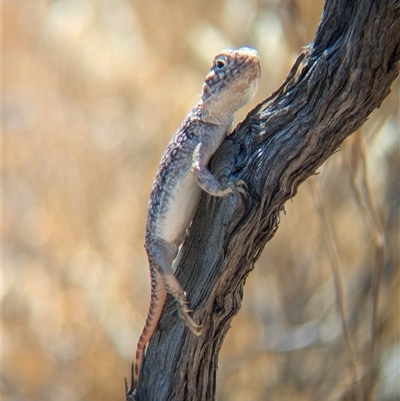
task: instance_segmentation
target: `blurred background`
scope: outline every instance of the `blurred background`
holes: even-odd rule
[[[3,208],[2,229],[2,390],[4,401],[35,400],[124,400],[123,378],[129,374],[137,340],[147,312],[150,293],[147,259],[143,246],[147,201],[160,157],[174,131],[199,98],[202,83],[215,54],[224,48],[248,45],[257,48],[262,58],[263,78],[256,100],[237,116],[236,123],[255,105],[280,85],[302,47],[312,41],[321,15],[323,0],[202,0],[148,0],[3,0],[2,168]],[[242,309],[233,324],[220,353],[217,389],[217,400],[347,400],[355,377],[367,377],[372,342],[381,357],[376,362],[377,383],[374,400],[400,400],[399,289],[399,79],[393,85],[391,94],[358,133],[351,136],[320,170],[320,174],[306,181],[281,217],[281,226],[247,281]],[[380,271],[375,340],[371,342],[373,299],[372,284]],[[344,335],[341,318],[346,317],[348,337]]]

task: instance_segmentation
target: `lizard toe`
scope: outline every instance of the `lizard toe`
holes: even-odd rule
[[[191,332],[197,336],[201,335],[202,329],[202,325],[196,323],[190,315],[190,313],[193,311],[188,308],[188,307],[187,303],[186,303],[182,305],[181,304],[179,309],[178,310],[180,318],[185,322],[185,324]]]
[[[202,333],[202,328],[203,326],[195,322],[189,315],[185,315],[183,318],[184,321],[189,330],[195,335],[198,336]]]
[[[247,192],[248,186],[245,181],[241,180],[237,180],[235,183],[235,192],[241,194],[246,198],[247,198],[248,194],[248,190]]]

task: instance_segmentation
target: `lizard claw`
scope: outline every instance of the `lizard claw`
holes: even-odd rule
[[[188,306],[186,299],[184,300],[179,300],[178,303],[178,311],[180,318],[184,321],[186,325],[192,333],[198,336],[202,333],[202,325],[200,325],[194,321],[190,314],[192,311]]]

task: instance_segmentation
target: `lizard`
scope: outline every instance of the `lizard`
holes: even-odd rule
[[[244,47],[236,50],[227,49],[215,56],[212,66],[203,83],[200,100],[184,120],[170,141],[162,157],[153,185],[148,205],[148,212],[146,224],[145,245],[149,261],[151,282],[151,300],[146,320],[138,341],[131,387],[128,391],[126,382],[127,400],[135,399],[145,349],[155,331],[162,313],[167,294],[171,294],[177,302],[179,315],[193,334],[200,335],[202,327],[192,319],[185,291],[174,275],[172,265],[199,203],[202,191],[217,197],[224,197],[230,194],[246,194],[247,185],[242,179],[222,185],[207,168],[208,162],[226,136],[230,134],[234,118],[234,113],[250,101],[257,91],[261,74],[260,57],[255,49]]]

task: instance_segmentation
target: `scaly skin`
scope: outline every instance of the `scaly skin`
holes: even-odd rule
[[[257,52],[249,47],[236,50],[225,50],[215,57],[213,64],[204,82],[200,101],[188,115],[170,141],[163,155],[153,186],[149,201],[146,227],[145,246],[148,255],[151,278],[151,301],[145,324],[138,342],[131,389],[127,393],[127,400],[134,399],[138,383],[145,348],[155,331],[164,306],[168,292],[176,299],[179,315],[191,332],[197,335],[201,335],[201,326],[192,319],[185,292],[175,277],[172,268],[172,264],[196,210],[200,199],[202,190],[214,196],[223,197],[232,194],[246,194],[246,184],[241,180],[223,185],[215,178],[207,168],[209,160],[231,130],[235,112],[251,100],[256,92],[261,74],[260,60]]]

